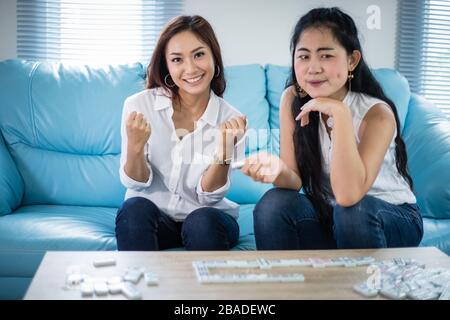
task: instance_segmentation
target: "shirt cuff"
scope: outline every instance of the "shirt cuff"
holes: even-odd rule
[[[229,189],[230,185],[230,179],[228,176],[226,184],[219,188],[211,192],[204,191],[202,188],[201,183],[201,182],[203,178],[203,175],[201,179],[200,179],[196,189],[199,201],[200,204],[205,205],[210,205],[218,202],[224,198]]]
[[[129,177],[124,170],[124,167],[120,167],[120,178],[122,183],[127,189],[131,189],[137,191],[141,191],[149,187],[151,184],[153,176],[152,171],[150,166],[149,168],[149,172],[150,172],[148,180],[144,182],[137,181]]]

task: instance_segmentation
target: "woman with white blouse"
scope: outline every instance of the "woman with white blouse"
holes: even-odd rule
[[[243,152],[243,138],[246,126],[246,118],[222,99],[225,83],[220,47],[210,24],[201,16],[179,16],[172,20],[161,33],[147,70],[147,89],[127,98],[124,104],[121,129],[122,141],[122,151],[120,165],[120,179],[127,189],[125,200],[116,217],[116,234],[118,250],[150,251],[184,246],[188,250],[228,250],[237,244],[239,236],[239,227],[236,221],[240,206],[224,198],[230,186],[229,176],[230,162]]]

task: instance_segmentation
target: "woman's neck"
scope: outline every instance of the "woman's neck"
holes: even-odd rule
[[[330,96],[328,97],[330,98],[341,101],[343,101],[346,96],[348,92],[348,90],[345,86]]]
[[[179,99],[176,101],[174,101],[174,106],[176,106],[176,110],[181,112],[186,111],[190,113],[194,118],[196,120],[198,120],[204,112],[208,104],[210,97],[210,93],[209,91],[199,95],[179,94]]]

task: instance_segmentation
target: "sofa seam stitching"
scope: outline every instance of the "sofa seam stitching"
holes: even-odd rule
[[[35,62],[30,73],[30,79],[28,87],[28,102],[30,110],[30,118],[31,122],[34,141],[34,143],[37,147],[38,143],[38,140],[36,128],[34,104],[33,105],[32,91],[34,76],[38,67],[39,67],[40,63],[41,62]]]
[[[9,145],[11,146],[20,144],[25,146],[29,148],[41,150],[48,152],[64,154],[79,156],[91,156],[95,157],[110,156],[117,156],[121,154],[121,152],[115,153],[94,154],[81,153],[75,152],[68,152],[56,150],[53,150],[39,146],[33,146],[29,144],[22,141],[17,141]]]

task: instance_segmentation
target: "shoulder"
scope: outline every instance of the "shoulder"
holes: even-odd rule
[[[146,89],[136,93],[126,98],[124,104],[124,110],[131,111],[137,111],[141,112],[148,111],[146,112],[153,110],[155,105],[159,102],[157,101],[163,99],[168,99],[170,102],[170,98],[165,95],[159,88],[154,88],[152,89]]]
[[[293,85],[292,85],[288,87],[282,92],[282,93],[280,101],[281,104],[285,103],[289,103],[291,104],[297,96],[297,94]]]
[[[373,97],[362,93],[356,94],[357,105],[362,106],[363,118],[365,120],[372,120],[393,121],[395,124],[395,117],[393,112],[391,108],[388,103],[378,98]]]
[[[138,92],[130,96],[128,96],[125,100],[125,104],[140,102],[148,99],[149,98],[154,99],[157,95],[157,88],[153,89],[146,89]]]
[[[372,121],[382,122],[388,124],[393,124],[395,127],[395,117],[393,112],[389,105],[383,102],[378,102],[371,106],[370,108],[365,115],[363,120],[367,122],[374,122]]]
[[[288,114],[291,115],[292,111],[292,105],[297,95],[296,94],[294,86],[293,85],[288,87],[283,91],[283,92],[280,99],[280,113],[284,114]]]

